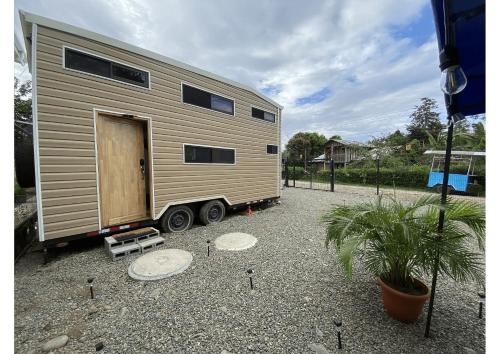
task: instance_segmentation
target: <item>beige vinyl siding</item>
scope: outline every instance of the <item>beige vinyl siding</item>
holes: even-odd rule
[[[39,26],[37,40],[37,78],[40,167],[44,229],[46,240],[99,229],[96,162],[95,164],[94,109],[137,115],[152,118],[153,161],[155,217],[159,217],[160,213],[168,203],[214,196],[225,196],[231,204],[235,204],[279,196],[279,155],[267,155],[266,144],[279,145],[279,122],[274,124],[251,117],[251,106],[260,107],[279,116],[278,108],[249,91],[175,66],[74,35]],[[151,89],[137,87],[65,69],[62,64],[63,45],[133,66],[150,72]],[[181,103],[181,83],[190,84],[235,100],[235,116]],[[236,149],[236,165],[199,165],[183,164],[183,144],[204,145]]]

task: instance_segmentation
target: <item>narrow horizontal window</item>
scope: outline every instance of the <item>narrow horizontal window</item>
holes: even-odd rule
[[[184,145],[184,157],[185,163],[203,163],[226,164],[235,164],[235,149],[229,149],[209,147],[190,145]]]
[[[276,118],[275,114],[269,112],[253,107],[252,108],[252,117],[275,123],[276,119]]]
[[[192,104],[194,105],[228,114],[234,115],[234,101],[229,99],[206,91],[184,84],[182,84],[182,102]]]
[[[65,68],[71,69],[123,82],[133,85],[149,88],[149,73],[145,71],[128,66],[105,59],[94,56],[90,54],[67,48],[65,48]]]
[[[276,145],[267,145],[267,153],[270,154],[278,154],[278,146]]]
[[[82,53],[77,51],[66,48],[65,57],[65,67],[71,69],[81,71],[92,74],[102,76],[109,78],[111,77],[111,66],[109,61],[87,54]]]
[[[148,72],[143,71],[133,68],[120,64],[116,63],[112,63],[112,78],[116,80],[126,82],[134,85],[138,85],[144,87],[149,87],[149,76]]]

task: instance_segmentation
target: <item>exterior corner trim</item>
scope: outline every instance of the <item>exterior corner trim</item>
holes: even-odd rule
[[[33,132],[33,140],[35,172],[35,183],[37,207],[38,229],[39,241],[42,242],[45,240],[44,233],[42,200],[42,194],[40,172],[40,155],[39,148],[38,125],[37,95],[37,23],[32,23],[32,42],[31,51],[32,97],[32,110]]]

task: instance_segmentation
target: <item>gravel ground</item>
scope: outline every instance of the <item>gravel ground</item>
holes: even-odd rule
[[[32,215],[36,210],[36,197],[32,196],[27,199],[26,203],[22,203],[16,204],[14,206],[14,215],[15,227],[19,226],[22,222]]]
[[[380,193],[400,200],[413,201],[424,195],[435,194],[433,191],[428,191],[405,189],[395,189],[385,186],[381,186],[379,190]],[[357,185],[335,184],[334,188],[336,192],[352,195],[369,196],[376,194],[376,186],[363,186]],[[485,198],[458,194],[452,194],[452,197],[460,199],[465,199],[474,201],[484,205],[485,201]],[[330,183],[312,182],[313,189],[330,191]],[[298,181],[297,179],[295,186],[299,188],[304,188],[309,189],[311,185],[309,181]],[[293,185],[293,181],[289,181],[291,187]]]
[[[220,224],[208,227],[196,227],[184,233],[166,235],[168,248],[180,248],[193,253],[193,263],[184,273],[158,282],[139,282],[128,277],[127,268],[134,258],[113,262],[105,255],[101,242],[81,244],[63,250],[55,260],[43,267],[41,252],[28,253],[15,267],[15,346],[18,353],[37,353],[42,344],[57,336],[69,335],[69,342],[53,353],[94,353],[96,342],[104,343],[106,353],[242,353],[250,352],[273,353],[315,353],[338,352],[333,320],[342,317],[344,353],[469,353],[485,351],[485,321],[478,319],[477,285],[473,284],[457,284],[446,278],[439,278],[431,339],[424,339],[425,315],[415,324],[403,324],[389,318],[382,308],[379,289],[374,278],[357,265],[352,283],[347,281],[334,256],[334,250],[324,248],[325,227],[318,222],[319,217],[334,204],[359,202],[369,198],[361,194],[333,193],[290,188],[283,191],[282,204],[255,213],[250,217],[238,214],[228,217]],[[240,252],[218,251],[212,246],[210,258],[206,254],[207,241],[229,232],[241,232],[253,234],[259,240],[254,247]],[[87,277],[95,277],[97,300],[88,299]],[[250,292],[247,268],[254,269],[255,290]]]

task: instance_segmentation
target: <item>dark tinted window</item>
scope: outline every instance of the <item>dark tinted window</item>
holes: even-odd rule
[[[275,114],[267,112],[264,112],[264,120],[275,123]]]
[[[187,85],[183,85],[183,102],[188,103],[206,108],[211,108],[211,94],[207,92]]]
[[[215,110],[233,115],[234,111],[233,101],[217,95],[212,94],[211,97],[211,108]]]
[[[252,107],[252,117],[262,119],[264,119],[264,111],[259,109],[255,108]]]
[[[221,163],[234,164],[235,160],[235,155],[234,150],[228,149],[223,149],[215,148],[213,149],[212,150],[212,162],[215,163]]]
[[[186,145],[185,148],[185,162],[192,163],[211,163],[212,158],[211,155],[211,148],[206,147],[192,146]]]
[[[278,146],[274,145],[267,145],[267,153],[270,154],[278,154]]]
[[[232,115],[234,115],[234,101],[206,91],[193,87],[183,84],[182,89],[183,102],[214,110]]]
[[[149,76],[148,72],[137,69],[121,64],[120,64],[85,53],[66,48],[65,51],[65,67],[68,68],[120,81],[144,87],[149,87]]]
[[[252,117],[264,120],[275,123],[275,114],[256,108],[252,107]]]
[[[149,87],[149,76],[147,72],[143,71],[123,65],[122,64],[112,63],[112,77],[113,79],[133,84],[145,87]]]
[[[109,61],[86,54],[69,49],[66,49],[65,56],[65,66],[68,68],[89,73],[110,78],[111,74],[111,64]]]
[[[231,149],[227,149],[207,147],[187,145],[184,146],[185,152],[185,163],[210,163],[231,164],[235,164],[235,152]]]

